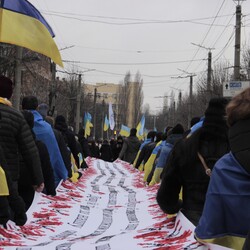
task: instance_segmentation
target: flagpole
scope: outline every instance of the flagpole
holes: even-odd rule
[[[15,80],[14,97],[15,97],[13,101],[13,107],[19,110],[20,103],[21,87],[21,77],[22,57],[23,47],[17,46],[16,47],[17,56],[16,59],[15,76]]]
[[[104,136],[104,132],[103,134],[104,130],[104,122],[105,124],[104,117],[104,107],[105,103],[103,98],[102,105],[102,131],[101,136],[103,140],[104,138],[103,139]]]
[[[77,95],[77,99],[76,97],[77,101],[76,112],[76,117],[75,132],[78,133],[79,131],[80,116],[81,100],[81,76],[83,75],[79,74],[78,76],[78,80]]]

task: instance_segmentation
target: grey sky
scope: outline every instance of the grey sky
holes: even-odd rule
[[[89,69],[95,69],[95,71],[84,73],[84,82],[89,83],[101,82],[106,83],[119,83],[123,78],[126,72],[130,71],[133,76],[139,70],[144,81],[144,104],[149,103],[152,110],[156,110],[162,105],[163,99],[154,97],[165,95],[177,90],[172,88],[182,89],[184,93],[188,93],[189,79],[173,79],[172,77],[183,75],[179,69],[192,73],[206,72],[207,64],[207,50],[191,44],[191,43],[200,44],[207,48],[213,48],[213,61],[228,60],[233,66],[234,50],[234,31],[236,2],[228,0],[120,0],[29,0],[40,11],[52,27],[56,35],[55,40],[59,49],[74,45],[74,47],[61,51],[62,60],[78,61],[82,63],[65,63],[65,70],[71,71],[73,65],[77,70],[82,71]],[[249,45],[250,37],[250,0],[242,2],[242,46]],[[194,86],[197,81],[194,77]]]

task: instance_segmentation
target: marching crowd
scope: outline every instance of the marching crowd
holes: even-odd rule
[[[15,110],[10,101],[13,89],[13,82],[5,76],[0,76],[0,226],[5,227],[8,220],[12,220],[18,225],[24,225],[27,219],[26,212],[32,203],[35,191],[54,196],[59,183],[66,179],[76,183],[83,173],[77,170],[88,167],[84,159],[89,156],[112,162],[118,159],[132,164],[134,168],[144,172],[143,180],[146,186],[159,185],[156,199],[161,209],[167,214],[175,214],[180,211],[196,226],[195,236],[198,241],[205,242],[211,242],[236,249],[250,249],[249,243],[250,217],[250,87],[230,100],[223,98],[212,98],[203,116],[193,118],[189,128],[186,132],[181,124],[177,124],[173,127],[166,127],[164,132],[149,131],[143,143],[138,138],[136,129],[132,128],[128,137],[119,136],[115,139],[99,141],[90,138],[86,139],[84,128],[80,129],[77,135],[69,127],[64,116],[59,114],[55,119],[47,115],[49,107],[45,104],[40,104],[35,96],[25,96],[22,100],[22,112]]]

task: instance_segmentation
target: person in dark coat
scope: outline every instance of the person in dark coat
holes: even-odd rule
[[[125,138],[123,144],[123,146],[118,158],[132,164],[134,161],[141,144],[139,140],[136,135],[137,131],[136,128],[132,128],[130,131],[130,133],[129,137]]]
[[[65,142],[69,148],[74,157],[76,164],[78,168],[80,167],[79,164],[78,152],[76,142],[75,136],[73,132],[69,129],[68,128],[65,117],[61,115],[60,115],[56,117],[54,127],[55,129],[59,130],[62,134],[64,138]]]
[[[37,141],[35,135],[32,130],[32,129],[34,125],[34,117],[32,113],[26,110],[25,109],[22,113],[29,126],[33,136],[35,142],[38,149],[41,165],[44,178],[44,188],[43,193],[50,195],[55,196],[56,194],[54,179],[54,175],[50,160],[48,151],[46,145],[42,142],[38,140]],[[20,178],[18,184],[18,190],[26,205],[26,211],[31,206],[34,196],[34,190],[32,184],[32,180],[30,175],[24,162],[21,161],[20,166]]]
[[[20,169],[19,161],[21,155],[26,165],[28,170],[32,177],[32,184],[37,192],[41,192],[44,187],[44,182],[38,150],[29,127],[21,112],[13,108],[9,99],[11,98],[13,89],[13,85],[12,81],[8,78],[4,76],[0,76],[0,127],[1,125],[0,134],[0,147],[1,145],[3,150],[11,180],[14,184],[14,191],[17,192]]]
[[[169,157],[166,168],[163,174],[161,184],[157,194],[157,202],[163,211],[169,214],[173,214],[181,210],[186,217],[196,226],[202,213],[210,177],[206,173],[202,163],[198,155],[198,151],[211,170],[217,160],[229,151],[228,134],[228,127],[225,118],[225,105],[227,104],[227,100],[223,98],[214,98],[210,100],[208,107],[205,112],[205,118],[202,127],[194,132],[190,137],[181,140],[176,143]],[[179,194],[182,188],[183,195],[182,200],[179,200]]]
[[[25,204],[23,200],[18,193],[14,183],[12,181],[7,164],[1,145],[0,148],[0,166],[2,171],[4,171],[5,179],[1,179],[1,186],[5,182],[7,185],[6,189],[7,193],[3,194],[1,189],[0,200],[0,225],[2,225],[6,228],[6,223],[10,220],[15,221],[16,225],[21,226],[25,224],[27,220],[27,217],[25,208]],[[4,178],[3,174],[3,172],[0,176]]]
[[[85,130],[82,128],[80,128],[78,134],[78,140],[80,143],[82,148],[83,154],[83,155],[85,158],[91,156],[91,153],[89,148],[87,139],[85,137]]]
[[[95,140],[93,139],[91,139],[88,143],[91,154],[91,157],[98,158],[100,158],[100,150],[99,148],[96,144]]]
[[[108,140],[104,140],[102,145],[100,149],[100,158],[105,161],[111,162],[113,159],[113,157],[110,144],[109,144]]]
[[[118,158],[123,145],[123,137],[120,135],[118,136],[113,148],[112,149],[113,159],[114,161]]]

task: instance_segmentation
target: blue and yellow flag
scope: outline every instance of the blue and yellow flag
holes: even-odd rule
[[[109,126],[109,121],[107,117],[107,115],[105,115],[104,127],[103,130],[106,131],[108,130]]]
[[[26,0],[2,0],[0,3],[0,42],[21,46],[42,54],[49,57],[57,64],[62,67],[63,67],[61,56],[56,44],[53,39],[54,35],[53,31],[49,25],[38,10],[30,3]]]
[[[144,135],[145,118],[145,116],[143,115],[140,122],[139,123],[136,128],[137,130],[137,136],[139,139],[143,139]]]
[[[93,126],[92,122],[91,124],[92,117],[90,113],[86,112],[85,111],[84,120],[84,124],[85,134],[84,136],[86,137],[90,135],[91,133],[91,129]]]
[[[123,136],[128,137],[130,134],[130,128],[124,125],[121,126],[120,135]]]

